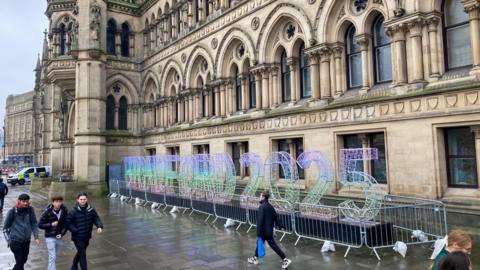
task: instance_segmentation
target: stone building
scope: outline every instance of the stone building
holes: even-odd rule
[[[478,182],[480,150],[480,16],[480,0],[301,0],[295,1],[273,0],[81,0],[47,0],[50,24],[44,47],[36,88],[36,162],[52,166],[54,174],[71,173],[81,181],[86,181],[94,188],[105,176],[105,164],[119,162],[127,155],[155,154],[230,153],[238,167],[238,158],[244,151],[256,152],[264,158],[270,151],[283,150],[297,157],[303,150],[321,150],[331,159],[338,171],[340,148],[375,147],[379,152],[379,160],[364,162],[363,170],[374,176],[388,193],[473,203],[480,199]],[[306,189],[311,188],[313,171],[300,171],[300,182]],[[342,194],[344,188],[338,181],[331,191],[331,195]],[[238,181],[248,181],[248,173],[238,169]]]
[[[8,95],[6,103],[5,128],[6,156],[9,161],[20,164],[32,164],[34,156],[34,111],[33,104],[34,90],[26,93],[18,95]],[[2,154],[3,156],[3,148],[1,148]]]

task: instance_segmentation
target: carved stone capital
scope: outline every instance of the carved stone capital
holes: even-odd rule
[[[417,18],[408,22],[407,23],[407,27],[410,32],[410,36],[412,37],[416,37],[420,36],[421,38],[422,34],[421,31],[423,26],[425,25],[425,20],[422,18]]]
[[[437,27],[440,21],[440,18],[436,17],[433,17],[426,19],[426,21],[425,21],[428,26],[428,31],[430,32],[437,31]]]
[[[357,41],[357,43],[361,48],[362,52],[364,50],[368,50],[369,40],[370,42],[371,36],[368,34],[361,34],[356,37]]]

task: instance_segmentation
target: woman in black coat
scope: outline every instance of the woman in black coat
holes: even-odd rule
[[[278,219],[277,213],[272,205],[268,202],[269,196],[269,192],[265,191],[260,194],[260,205],[258,210],[257,219],[257,236],[262,238],[263,242],[267,241],[269,245],[276,253],[282,260],[282,269],[286,269],[291,264],[291,260],[287,259],[284,253],[277,245],[273,237],[273,234],[275,225],[280,228],[282,227]],[[255,252],[255,256],[247,259],[249,263],[257,265],[258,263],[258,249],[256,248]]]

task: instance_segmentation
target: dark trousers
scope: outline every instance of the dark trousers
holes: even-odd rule
[[[3,210],[4,204],[4,196],[0,196],[0,210]]]
[[[263,242],[264,244],[266,240],[267,241],[269,245],[282,260],[286,258],[285,254],[284,253],[276,243],[273,237],[265,237],[267,238],[262,237]],[[258,257],[258,250],[256,247],[255,252],[255,257]]]
[[[87,270],[87,262],[86,251],[89,244],[89,240],[85,240],[75,240],[74,243],[77,250],[77,252],[74,258],[72,267],[70,268],[73,270],[77,270],[78,268],[78,263],[80,263],[80,268],[83,270]]]
[[[30,246],[30,242],[23,242],[11,241],[10,246],[11,249],[14,254],[15,259],[16,263],[13,269],[14,270],[23,270],[24,266],[28,259],[29,252]]]

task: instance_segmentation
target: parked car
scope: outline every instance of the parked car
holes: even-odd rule
[[[39,167],[28,167],[24,168],[17,172],[12,174],[7,177],[7,182],[14,186],[17,184],[22,185],[26,183],[31,182],[34,177],[41,178],[45,178],[50,176],[50,167],[48,166],[43,166]]]

